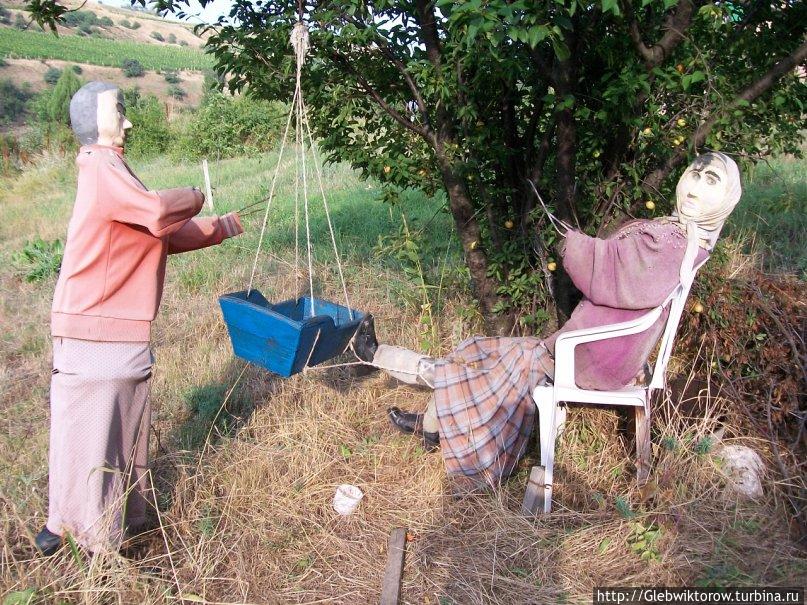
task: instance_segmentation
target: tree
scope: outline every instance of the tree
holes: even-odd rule
[[[293,59],[288,40],[299,9],[310,30],[312,48],[303,72],[304,93],[311,106],[314,129],[330,159],[347,161],[388,186],[388,198],[405,186],[444,191],[461,240],[479,307],[494,332],[508,331],[516,319],[533,331],[545,327],[542,299],[555,299],[563,313],[571,307],[572,287],[548,269],[554,241],[526,181],[532,181],[561,217],[590,232],[611,229],[619,219],[647,214],[646,201],[652,198],[659,212],[669,210],[674,171],[703,148],[721,149],[749,162],[774,152],[798,153],[807,87],[795,70],[806,58],[807,3],[796,0],[729,0],[711,4],[703,0],[494,0],[390,2],[386,0],[307,1],[235,0],[229,17],[211,27],[207,45],[232,90],[246,89],[261,98],[289,100],[293,89]],[[157,7],[184,16],[184,0],[158,0]]]
[[[47,102],[47,112],[50,122],[57,123],[68,127],[70,123],[69,106],[71,98],[81,87],[82,83],[75,73],[72,69],[63,69],[61,74]]]

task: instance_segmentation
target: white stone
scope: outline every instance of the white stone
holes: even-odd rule
[[[749,447],[741,445],[722,445],[715,450],[715,455],[722,459],[722,469],[727,478],[729,487],[738,494],[748,498],[757,499],[763,497],[763,491],[761,479],[765,472],[765,465],[759,454]]]

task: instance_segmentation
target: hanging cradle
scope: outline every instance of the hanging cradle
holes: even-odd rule
[[[302,22],[298,22],[293,29],[290,40],[296,56],[296,85],[269,194],[248,288],[242,291],[222,295],[219,300],[235,355],[279,375],[287,377],[319,364],[346,351],[365,314],[351,308],[322,181],[321,168],[317,161],[313,139],[301,88],[301,70],[308,48],[308,30]],[[297,179],[295,183],[295,221],[296,257],[299,265],[299,199],[302,192],[306,234],[309,284],[309,295],[272,304],[253,286],[258,260],[266,229],[268,218],[293,116],[295,118]],[[312,153],[314,170],[319,186],[345,300],[344,306],[313,296],[313,270],[305,150],[306,137]]]

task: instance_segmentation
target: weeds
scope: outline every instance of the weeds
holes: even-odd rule
[[[64,246],[61,240],[46,241],[38,237],[33,240],[27,241],[21,250],[13,254],[12,259],[17,266],[18,270],[27,282],[33,282],[45,280],[58,273],[62,262]]]

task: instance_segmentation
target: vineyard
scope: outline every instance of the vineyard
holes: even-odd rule
[[[150,45],[134,42],[67,35],[58,36],[48,33],[18,30],[10,28],[0,28],[0,56],[35,59],[56,59],[81,63],[118,67],[127,59],[137,59],[146,69],[193,70],[200,70],[212,68],[213,60],[198,49],[175,46]]]

